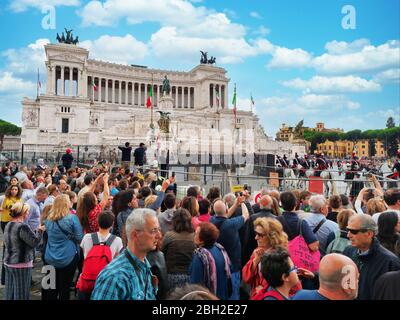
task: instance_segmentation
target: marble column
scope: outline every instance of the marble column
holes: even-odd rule
[[[129,82],[125,81],[125,105],[128,105],[128,83]]]
[[[72,93],[73,85],[72,87],[73,81],[73,68],[71,67],[69,67],[69,96],[73,96],[73,91]]]
[[[105,103],[108,103],[108,80],[106,77],[105,82]]]
[[[141,83],[138,83],[138,106],[141,107]]]
[[[121,80],[118,81],[119,85],[119,93],[118,100],[118,104],[122,104],[122,84]]]
[[[61,90],[60,95],[62,95],[62,97],[65,93],[64,88],[64,66],[62,66],[61,69]]]
[[[112,99],[111,103],[115,103],[115,81],[114,79],[110,80],[112,81]]]

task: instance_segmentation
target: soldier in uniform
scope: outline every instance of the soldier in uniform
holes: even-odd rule
[[[321,172],[322,171],[327,169],[327,164],[324,158],[323,159],[323,154],[316,154],[316,165],[315,176],[320,176]]]
[[[400,148],[397,152],[397,156],[395,160],[394,161],[392,168],[392,174],[388,176],[388,178],[398,180],[400,180]],[[395,181],[392,181],[388,182],[388,188],[397,188],[397,182]]]
[[[283,167],[288,168],[289,166],[289,162],[286,156],[286,154],[284,154],[282,161],[283,159]]]
[[[299,163],[301,166],[299,176],[301,178],[306,176],[306,171],[311,168],[309,162],[308,163],[308,158],[307,154],[303,156],[305,157],[301,159],[298,159]]]

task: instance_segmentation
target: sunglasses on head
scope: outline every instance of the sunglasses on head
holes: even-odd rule
[[[358,234],[359,232],[364,233],[370,230],[366,229],[352,229],[346,228],[346,231],[352,233],[354,235]]]

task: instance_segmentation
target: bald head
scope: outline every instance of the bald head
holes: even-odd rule
[[[358,280],[358,270],[356,264],[348,257],[341,254],[333,253],[324,256],[320,262],[319,272],[320,290],[326,293],[335,294],[335,298],[346,299],[353,299],[357,296]]]
[[[272,197],[276,198],[278,201],[278,203],[280,199],[280,195],[279,191],[275,190],[271,190],[270,192],[269,190],[269,195]]]
[[[271,196],[267,195],[263,195],[265,196],[262,196],[259,202],[260,206],[260,209],[264,209],[269,210],[272,208],[273,201]]]
[[[226,207],[225,203],[221,200],[217,200],[214,204],[213,209],[214,207],[214,211],[217,216],[222,216],[226,214]]]

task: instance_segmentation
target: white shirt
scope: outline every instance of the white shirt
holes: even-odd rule
[[[90,250],[93,246],[93,243],[92,238],[90,232],[83,237],[83,238],[80,245],[82,247],[84,255],[85,259]],[[112,243],[110,247],[113,259],[118,255],[123,248],[123,244],[121,238],[117,236]],[[109,238],[111,234],[109,234],[104,238],[101,236],[99,232],[97,232],[98,237],[100,242],[106,242],[108,238]]]
[[[378,213],[376,213],[372,216],[373,220],[377,223],[375,224],[378,224],[378,219],[379,217],[382,213],[392,211],[397,213],[398,215],[399,221],[400,219],[400,210],[390,209],[386,209],[388,210]]]

